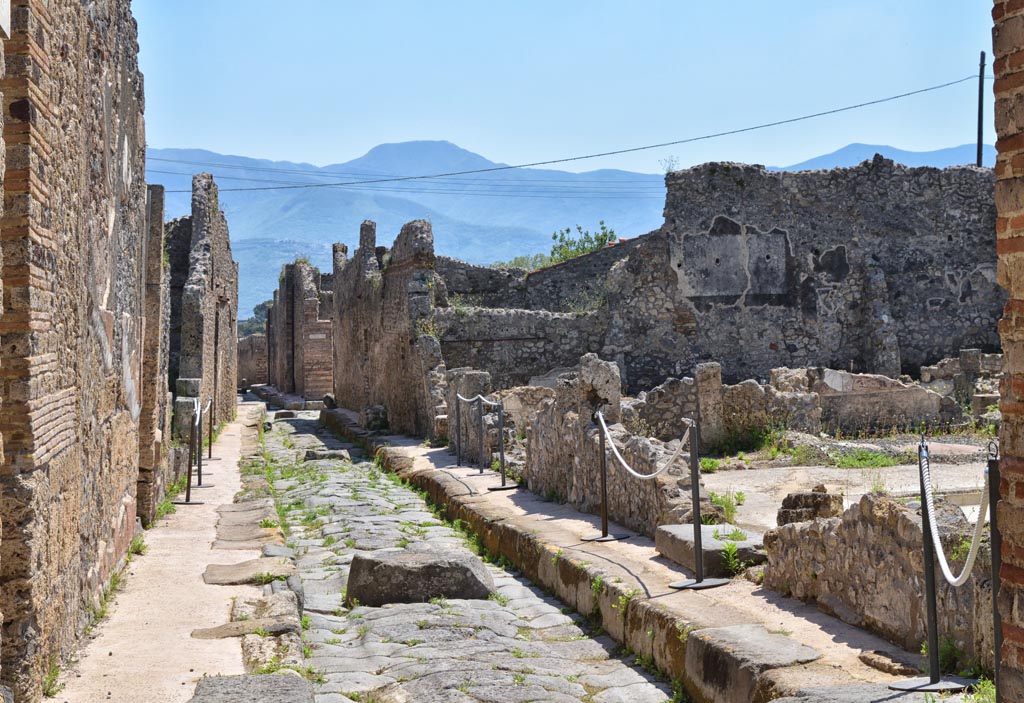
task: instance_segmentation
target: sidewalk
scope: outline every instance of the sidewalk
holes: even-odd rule
[[[116,594],[108,616],[97,626],[92,637],[79,652],[79,661],[60,677],[65,686],[53,699],[70,703],[95,703],[100,700],[121,703],[184,703],[192,698],[196,683],[202,676],[244,674],[240,645],[237,639],[201,640],[190,638],[192,630],[227,623],[232,597],[259,594],[259,587],[205,585],[202,576],[208,564],[240,562],[260,556],[257,550],[210,551],[216,536],[217,506],[230,502],[240,487],[239,463],[243,422],[263,404],[240,403],[237,419],[225,427],[213,447],[214,460],[204,460],[204,481],[213,487],[192,490],[192,500],[203,504],[177,506],[177,511],[158,522],[154,528],[144,533],[148,549],[144,555],[136,556],[124,573],[123,589]]]

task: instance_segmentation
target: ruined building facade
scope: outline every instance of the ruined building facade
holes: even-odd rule
[[[269,382],[281,392],[302,396],[311,401],[318,401],[334,390],[334,368],[333,363],[331,311],[333,304],[333,275],[323,275],[304,258],[282,267],[278,290],[274,292],[273,304],[268,308],[266,344]]]
[[[1000,345],[995,329],[1006,295],[995,282],[993,174],[983,168],[909,168],[878,157],[856,167],[804,173],[775,173],[758,166],[713,163],[668,175],[664,225],[659,230],[532,273],[477,266],[435,255],[430,224],[416,221],[404,227],[391,251],[377,246],[374,223],[363,224],[359,248],[350,259],[335,257],[335,392],[339,404],[356,410],[382,405],[394,430],[432,434],[435,417],[445,414],[444,370],[467,367],[489,372],[494,389],[520,385],[557,367],[572,367],[588,351],[617,363],[626,391],[632,395],[688,374],[701,362],[719,362],[725,381],[767,377],[777,367],[824,367],[897,376],[969,347],[994,350]]]
[[[195,398],[205,410],[209,402],[214,427],[234,419],[236,394],[237,355],[238,265],[232,258],[227,222],[219,206],[218,189],[210,174],[200,174],[193,177],[192,214],[169,223],[167,232],[172,299],[170,329],[170,383],[175,395],[174,436],[180,439],[188,438]],[[210,427],[207,414],[203,423],[203,438],[209,438]]]

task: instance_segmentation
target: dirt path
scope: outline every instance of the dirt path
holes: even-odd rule
[[[158,701],[162,703],[186,702],[191,698],[199,678],[209,675],[244,673],[238,639],[195,640],[189,635],[194,629],[227,623],[232,596],[253,595],[261,590],[253,586],[207,586],[201,578],[207,564],[239,562],[259,556],[259,551],[210,551],[215,538],[216,506],[230,502],[240,486],[238,466],[243,421],[259,404],[243,403],[239,405],[239,418],[225,427],[214,446],[214,460],[204,464],[204,481],[213,487],[192,490],[192,501],[204,501],[201,505],[182,506],[144,534],[148,550],[128,566],[123,589],[117,595],[108,617],[97,626],[93,636],[81,650],[78,664],[61,677],[65,687],[53,700],[75,703]]]

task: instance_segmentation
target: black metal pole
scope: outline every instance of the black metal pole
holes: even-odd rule
[[[202,463],[203,453],[201,447],[202,423],[203,411],[200,405],[198,420],[196,423],[197,429],[197,486],[202,488]]]
[[[501,486],[506,486],[506,471],[504,445],[504,421],[503,406],[499,403],[498,410],[498,433],[499,455],[501,478]]]
[[[994,637],[994,683],[996,691],[996,703],[1000,703],[1002,699],[1000,692],[1000,661],[1003,637],[998,601],[1000,586],[1001,550],[1001,536],[998,529],[997,514],[997,506],[1000,496],[1000,460],[998,456],[990,454],[988,462],[990,544],[991,552],[991,582]]]
[[[981,167],[983,164],[983,111],[985,93],[984,86],[984,76],[986,61],[986,55],[983,50],[980,55],[978,94],[978,110],[977,133],[977,147],[976,166]]]
[[[484,410],[483,398],[478,395],[477,400],[477,405],[479,420],[479,453],[478,457],[479,465],[479,474],[483,474],[485,461]]]
[[[191,495],[192,475],[192,465],[196,439],[195,424],[193,420],[190,424],[189,453],[188,472],[186,487],[186,497],[185,502],[189,504]]]
[[[461,400],[457,393],[455,401],[455,428],[456,462],[456,466],[461,466]]]
[[[600,429],[600,479],[601,501],[601,537],[604,538],[608,536],[609,532],[608,528],[607,495],[607,450],[606,446],[607,442],[606,436],[602,425]]]
[[[702,530],[703,524],[700,505],[700,469],[698,448],[699,444],[699,432],[697,422],[689,420],[689,450],[691,489],[691,494],[694,549],[694,563],[695,579],[677,581],[669,584],[670,588],[679,589],[700,590],[723,586],[731,581],[727,578],[705,578],[703,558]]]
[[[704,576],[702,533],[702,522],[700,508],[700,493],[698,445],[698,428],[696,423],[692,423],[690,429],[690,453],[691,491],[695,561],[695,571],[697,584],[703,582]]]
[[[925,477],[923,469],[923,462],[928,460],[928,450],[926,445],[922,443],[919,447],[919,469],[923,540],[924,553],[923,558],[926,602],[928,663],[930,684],[938,684],[941,674],[939,667],[939,649],[937,623],[937,599],[935,577],[935,565],[934,544],[931,532],[930,521],[925,498]]]
[[[210,409],[209,416],[209,437],[208,458],[212,458],[212,450],[214,439],[214,411],[215,407],[214,402],[214,396],[211,396],[209,405]]]

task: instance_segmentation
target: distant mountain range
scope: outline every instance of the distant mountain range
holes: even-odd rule
[[[490,263],[550,249],[552,232],[579,224],[592,230],[602,220],[622,236],[636,236],[661,226],[665,191],[663,175],[607,169],[578,173],[541,169],[514,169],[433,179],[375,182],[392,177],[481,170],[503,166],[443,140],[380,145],[353,161],[325,166],[225,155],[198,149],[148,149],[148,182],[167,186],[166,217],[171,218],[189,214],[191,173],[212,171],[221,189],[221,203],[228,219],[234,255],[240,266],[240,318],[248,317],[253,306],[271,297],[282,265],[303,254],[325,271],[331,267],[331,243],[340,241],[356,248],[360,223],[367,219],[377,222],[378,244],[389,246],[403,224],[418,217],[432,222],[438,253],[476,263]],[[975,146],[967,145],[928,152],[909,152],[882,145],[852,144],[832,153],[773,170],[804,170],[856,165],[877,153],[909,165],[945,166],[975,162]],[[985,165],[994,164],[995,148],[985,146]]]

